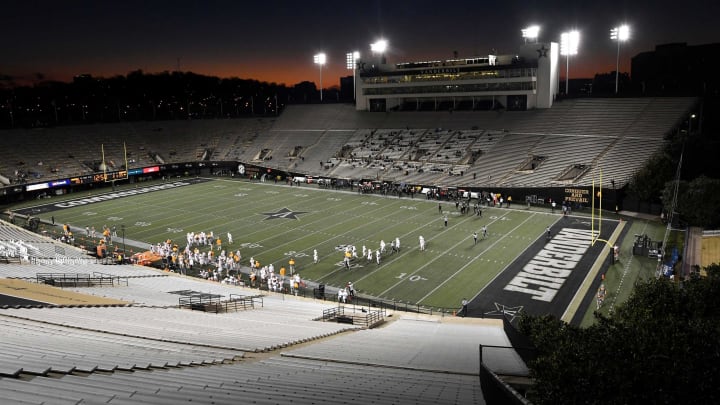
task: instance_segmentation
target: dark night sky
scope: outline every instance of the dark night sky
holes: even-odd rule
[[[0,74],[10,75],[21,81],[31,81],[41,72],[46,78],[66,81],[76,74],[89,73],[95,76],[110,76],[140,69],[152,73],[176,69],[179,61],[180,70],[223,77],[240,77],[291,85],[303,81],[319,82],[319,69],[313,62],[313,54],[322,51],[328,55],[328,63],[323,68],[323,86],[338,85],[338,78],[349,74],[345,67],[345,53],[356,49],[368,56],[370,43],[383,36],[391,43],[387,58],[390,63],[451,58],[456,50],[460,57],[486,55],[492,47],[502,54],[515,52],[523,41],[520,30],[531,23],[541,24],[540,41],[559,41],[560,32],[573,28],[581,31],[580,53],[570,61],[570,77],[592,77],[594,73],[615,71],[616,43],[609,39],[609,29],[626,21],[632,28],[631,40],[621,45],[621,71],[629,71],[630,58],[640,52],[653,50],[657,44],[680,42],[696,45],[720,41],[720,30],[716,22],[720,11],[720,3],[706,0],[668,1],[575,1],[391,0],[346,1],[294,0],[247,1],[131,0],[59,1],[7,0],[2,3],[3,20],[0,29],[4,44],[0,60]]]

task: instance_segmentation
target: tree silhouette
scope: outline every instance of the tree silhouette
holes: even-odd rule
[[[86,74],[75,76],[70,83],[47,81],[42,73],[35,73],[32,86],[15,86],[11,76],[0,76],[0,127],[36,127],[124,121],[151,120],[239,118],[257,115],[276,115],[288,103],[306,103],[312,101],[317,88],[300,84],[291,88],[282,85],[235,77],[222,78],[177,71],[148,74],[139,69],[127,74],[104,78]]]
[[[523,317],[520,322],[520,330],[527,335],[538,349],[538,359],[529,365],[536,383],[527,395],[536,404],[578,403],[597,404],[626,404],[637,403],[698,404],[715,403],[720,397],[720,345],[717,339],[720,327],[720,265],[714,264],[706,268],[708,276],[704,279],[696,275],[680,283],[663,278],[655,279],[638,284],[629,300],[619,306],[612,317],[598,316],[597,324],[585,329],[569,325],[552,317]]]

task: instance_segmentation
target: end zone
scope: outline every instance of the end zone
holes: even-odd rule
[[[485,316],[495,316],[505,314],[498,314],[499,309],[511,309],[515,316],[525,313],[536,315],[552,315],[558,318],[563,318],[577,310],[578,303],[590,287],[585,285],[591,282],[597,275],[608,248],[607,244],[591,244],[594,239],[616,240],[622,229],[616,220],[604,220],[604,225],[601,232],[592,229],[590,218],[568,216],[561,219],[552,227],[557,230],[548,241],[543,233],[512,263],[489,284],[471,303],[472,308],[483,308]]]

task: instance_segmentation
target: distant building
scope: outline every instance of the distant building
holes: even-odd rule
[[[720,63],[720,43],[690,46],[685,43],[670,43],[656,46],[655,50],[641,53],[632,58],[631,73],[632,81],[636,91],[643,95],[652,96],[686,96],[717,95],[720,91],[720,85],[716,71],[717,67]]]
[[[444,60],[399,63],[394,65],[385,63],[383,54],[377,59],[360,60],[356,72],[356,110],[372,111],[415,110],[459,110],[494,109],[523,110],[539,108],[550,108],[559,91],[559,47],[557,43],[530,43],[522,46],[518,54],[506,55],[492,55]]]
[[[343,77],[340,78],[340,98],[342,101],[351,102],[353,101],[353,77],[352,75]]]

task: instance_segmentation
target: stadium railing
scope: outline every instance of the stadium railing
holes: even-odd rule
[[[120,278],[118,277],[107,275],[103,275],[103,273],[93,273],[93,275],[82,273],[36,273],[36,280],[38,284],[46,284],[58,287],[80,287],[103,286],[105,285],[114,286],[116,281],[120,284]],[[125,285],[127,285],[127,279],[125,279]]]

